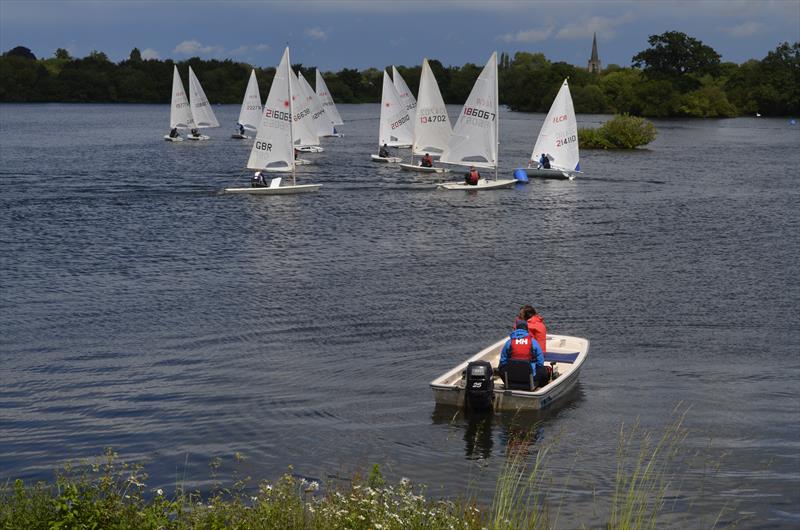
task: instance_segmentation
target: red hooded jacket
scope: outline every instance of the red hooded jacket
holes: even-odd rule
[[[538,343],[543,353],[546,352],[546,338],[547,334],[546,327],[540,315],[537,314],[528,319],[528,328],[529,332]]]

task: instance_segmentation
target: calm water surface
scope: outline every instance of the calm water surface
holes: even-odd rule
[[[247,183],[248,143],[231,140],[227,128],[212,130],[210,143],[165,143],[167,106],[0,105],[0,271],[0,478],[48,479],[64,460],[94,456],[110,445],[126,459],[146,462],[152,488],[182,481],[206,488],[211,458],[224,458],[223,473],[231,473],[233,452],[245,454],[244,473],[272,479],[288,470],[314,478],[347,477],[377,461],[390,478],[406,477],[429,485],[434,495],[491,497],[497,472],[516,436],[534,429],[530,450],[557,440],[549,465],[565,503],[559,525],[602,525],[613,486],[619,428],[639,420],[643,428],[658,433],[674,420],[673,408],[688,407],[686,448],[719,472],[700,465],[684,473],[668,505],[679,525],[709,527],[721,509],[723,522],[762,528],[796,528],[800,523],[800,375],[798,316],[800,257],[797,169],[800,165],[800,131],[781,119],[656,122],[660,134],[647,151],[581,153],[585,175],[573,182],[536,182],[512,190],[475,194],[433,191],[427,178],[372,164],[368,155],[376,150],[378,105],[340,106],[346,137],[323,141],[327,150],[298,179],[324,184],[319,195],[277,197],[222,196],[221,187]],[[481,423],[435,407],[427,382],[505,333],[520,305],[531,302],[545,316],[550,332],[588,337],[593,345],[576,393],[556,410],[534,417],[497,416]],[[508,175],[526,160],[544,115],[501,114],[501,174]],[[238,107],[216,107],[220,122],[232,128]],[[580,125],[597,125],[604,117],[584,116]]]

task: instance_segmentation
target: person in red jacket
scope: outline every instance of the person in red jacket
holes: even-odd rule
[[[476,168],[473,165],[468,172],[465,177],[465,183],[468,185],[477,185],[480,175]]]
[[[546,353],[546,337],[547,335],[546,326],[542,318],[533,307],[529,305],[525,305],[520,310],[514,322],[514,328],[516,328],[518,322],[523,321],[527,322],[529,332],[539,345],[543,353]]]

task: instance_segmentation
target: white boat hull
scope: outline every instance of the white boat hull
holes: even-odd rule
[[[324,152],[324,148],[320,146],[316,146],[312,145],[310,146],[305,146],[295,147],[296,150],[300,152],[309,153],[317,153]]]
[[[186,137],[188,140],[197,141],[206,141],[210,140],[210,136],[204,135],[194,136],[190,135]]]
[[[574,180],[575,176],[575,172],[565,170],[550,168],[552,169],[536,168],[528,168],[526,172],[529,178],[539,178],[565,180]]]
[[[295,165],[310,165],[315,163],[310,160],[298,158],[297,157],[294,161]]]
[[[399,157],[382,157],[378,155],[371,154],[371,159],[373,162],[386,163],[399,163],[402,159]]]
[[[448,182],[439,184],[438,189],[450,190],[473,191],[482,191],[509,188],[513,187],[518,182],[513,179],[501,179],[495,180],[479,179],[478,184],[476,185],[467,185],[464,181],[456,182]]]
[[[445,173],[450,172],[450,168],[438,167],[425,167],[413,164],[401,163],[400,168],[407,171],[412,171],[424,173]]]
[[[555,367],[559,375],[546,385],[533,391],[507,390],[499,377],[495,378],[493,406],[495,411],[541,410],[552,406],[557,400],[570,392],[577,382],[581,367],[588,355],[589,341],[583,338],[557,335],[547,335],[547,344],[546,364],[550,364],[548,356],[578,353],[573,362],[555,361]],[[504,337],[431,382],[430,386],[437,404],[458,407],[465,407],[465,394],[463,374],[468,363],[480,360],[489,361],[495,371],[498,365],[500,353],[508,337]]]
[[[234,194],[265,195],[281,195],[317,192],[321,186],[320,184],[305,184],[303,185],[292,185],[273,187],[252,187],[230,188],[225,188],[223,193]]]
[[[164,139],[165,141],[176,142],[180,142],[184,141],[184,138],[179,136],[175,137],[171,137],[168,135],[164,135]]]

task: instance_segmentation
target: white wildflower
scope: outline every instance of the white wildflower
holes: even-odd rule
[[[157,495],[162,496],[163,496],[163,490],[160,488],[156,490]]]
[[[405,487],[407,487],[410,483],[411,482],[409,478],[405,477],[402,477],[400,480],[400,484]]]

